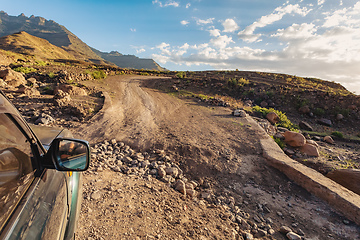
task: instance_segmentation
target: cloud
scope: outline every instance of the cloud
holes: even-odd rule
[[[132,32],[136,32],[136,29],[130,28],[131,33]]]
[[[197,19],[196,17],[196,21],[197,25],[205,25],[212,24],[215,18],[209,18],[204,20],[202,19]]]
[[[141,49],[136,49],[136,53],[138,54],[142,53],[146,51],[144,48],[139,48]]]
[[[323,5],[325,2],[325,0],[318,0],[318,5]]]
[[[187,3],[186,6],[186,8],[190,8],[191,4],[189,3]]]
[[[222,35],[224,36],[219,36],[210,40],[210,43],[217,48],[222,49],[226,48],[228,44],[232,43],[234,42],[231,37],[230,37],[226,35]]]
[[[280,20],[287,14],[297,14],[302,16],[306,16],[311,10],[309,10],[305,7],[301,8],[298,4],[294,5],[290,4],[288,5],[279,7],[274,10],[271,14],[263,16],[257,21],[256,21],[252,24],[248,26],[243,30],[238,33],[239,38],[243,39],[245,42],[249,42],[249,43],[253,42],[258,41],[261,36],[261,34],[254,34],[254,31],[258,28],[262,28],[264,27]]]
[[[239,27],[236,22],[232,19],[226,19],[222,24],[224,28],[224,32],[233,32],[237,30],[238,30]]]
[[[186,25],[185,26],[189,24],[189,21],[183,20],[180,22],[182,25]]]
[[[285,29],[278,29],[276,34],[270,35],[273,37],[277,37],[283,40],[300,39],[304,40],[308,38],[312,37],[317,30],[314,24],[313,23],[307,24],[308,23],[303,23],[301,24],[294,24],[291,26]]]
[[[160,8],[161,7],[167,7],[169,6],[178,7],[181,5],[178,2],[170,0],[168,1],[164,4],[162,3],[164,2],[157,0],[152,1],[153,4],[158,4]]]
[[[216,29],[210,29],[209,31],[211,36],[217,37],[221,35],[220,32],[220,30]]]

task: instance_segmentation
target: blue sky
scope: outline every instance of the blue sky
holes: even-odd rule
[[[28,0],[7,1],[0,0],[1,9],[11,15],[18,15],[23,13],[27,16],[34,15],[53,20],[66,27],[86,43],[94,48],[107,52],[116,50],[124,54],[133,54],[141,57],[152,58],[162,66],[172,70],[217,70],[231,69],[265,71],[313,77],[339,82],[353,92],[360,93],[360,1],[350,0],[278,0],[274,1],[264,0],[158,0],[127,1],[105,0],[100,1],[86,0],[64,0],[60,1]]]

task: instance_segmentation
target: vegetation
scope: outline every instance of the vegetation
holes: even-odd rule
[[[186,73],[184,72],[179,72],[176,74],[176,78],[177,77],[181,79],[186,78]]]
[[[252,109],[252,111],[261,113],[264,119],[269,112],[274,112],[278,115],[280,120],[276,125],[277,126],[283,127],[288,129],[292,131],[298,131],[299,127],[295,124],[294,124],[287,118],[286,114],[278,110],[272,108],[266,109],[268,108],[263,108],[259,106],[254,106]]]
[[[90,73],[94,79],[101,79],[106,78],[107,75],[106,74],[103,70],[97,70],[95,71],[94,71]]]
[[[342,133],[338,131],[335,131],[331,133],[331,135],[339,138],[344,138],[343,133]]]
[[[19,72],[20,72],[25,74],[33,72],[36,72],[37,70],[33,68],[27,67],[17,67],[12,70]]]
[[[227,80],[227,84],[229,88],[234,89],[238,89],[250,83],[249,80],[245,79],[246,78],[242,78],[236,79],[238,78],[230,78]]]
[[[278,145],[281,149],[285,148],[286,146],[285,142],[279,138],[274,138],[272,135],[272,137],[274,140]]]

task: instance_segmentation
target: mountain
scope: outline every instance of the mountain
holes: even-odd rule
[[[33,36],[23,31],[17,33],[0,38],[0,48],[4,50],[22,54],[28,56],[36,56],[37,59],[75,59],[75,57],[71,54],[65,50],[50,43],[47,40]]]
[[[52,20],[46,20],[45,18],[32,16],[27,17],[23,14],[16,16],[9,16],[5,11],[0,11],[0,37],[11,35],[15,33],[25,32],[29,34],[46,40],[50,43],[66,51],[77,60],[88,61],[99,64],[114,64],[121,68],[150,69],[163,70],[153,59],[142,59],[132,55],[123,55],[117,52],[104,53],[90,47],[67,29],[67,28],[59,24]],[[24,52],[28,52],[30,55],[41,50],[29,52],[30,49],[24,49]],[[17,44],[16,48],[19,53],[20,44]],[[23,46],[31,46],[26,44]],[[24,38],[29,38],[29,35]],[[24,33],[21,35],[25,37]]]
[[[135,69],[142,69],[157,70],[161,71],[166,70],[163,68],[152,59],[149,59],[139,58],[133,55],[124,55],[116,51],[113,51],[109,53],[103,52],[100,51],[93,48],[91,48],[97,55],[106,60],[124,68]]]
[[[91,50],[90,47],[83,42],[76,36],[63,26],[51,20],[47,20],[41,17],[32,16],[28,18],[23,14],[16,16],[11,16],[1,10],[0,15],[0,37],[10,35],[19,32],[24,31],[31,35],[41,38],[45,39],[55,46],[62,48],[79,60],[87,60],[100,62],[102,59]]]

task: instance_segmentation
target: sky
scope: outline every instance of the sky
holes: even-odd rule
[[[144,58],[152,58],[162,66],[170,70],[186,71],[207,70],[245,70],[284,73],[304,77],[314,77],[341,83],[350,91],[360,95],[360,1],[352,0],[219,0],[134,0],[130,1],[112,0],[51,0],[18,0],[14,1],[0,0],[0,9],[11,15],[19,15],[23,13],[27,16],[41,16],[49,20],[53,20],[64,26],[90,46],[105,52],[117,51],[123,54],[131,54]]]

